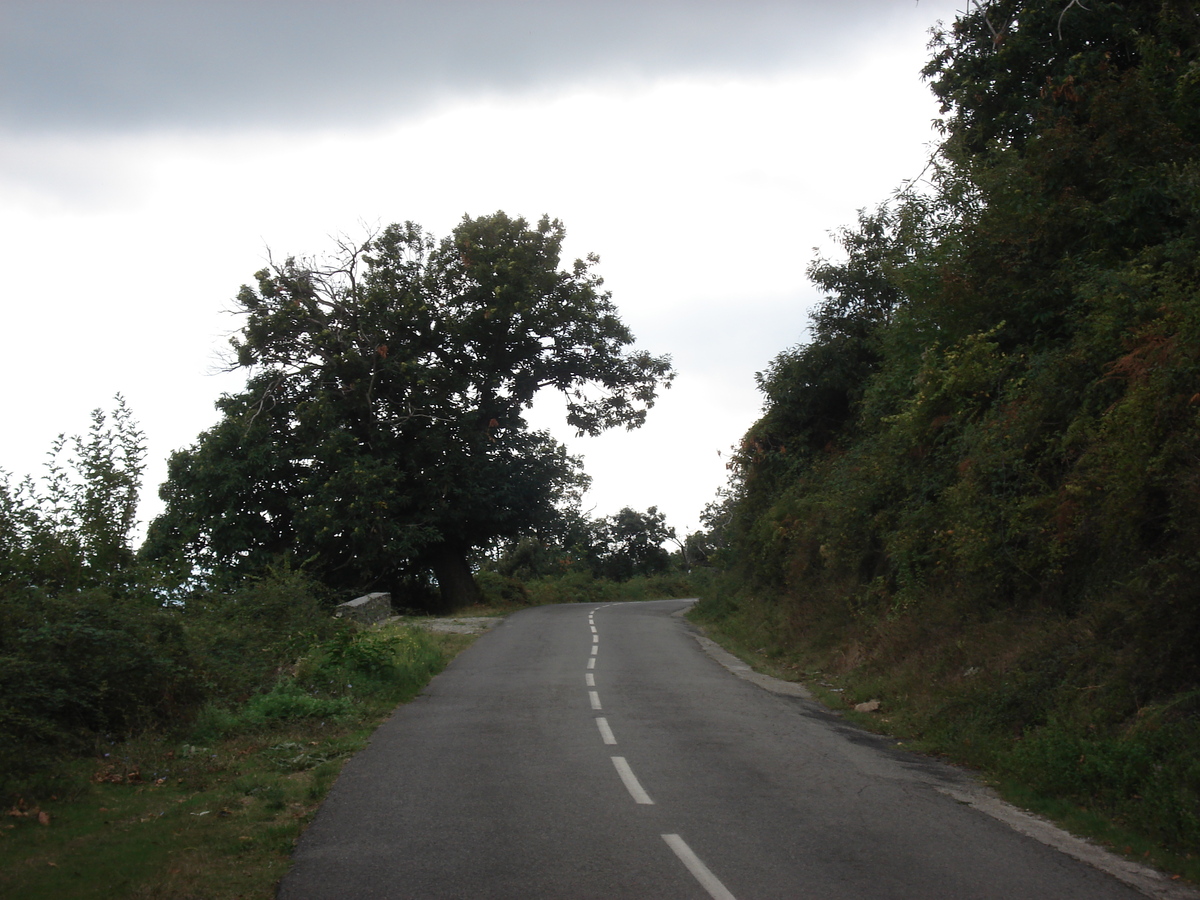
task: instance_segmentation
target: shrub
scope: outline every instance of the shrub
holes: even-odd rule
[[[485,569],[476,574],[476,582],[480,589],[485,604],[495,606],[526,605],[530,603],[530,595],[524,584],[515,577],[509,576]]]
[[[409,627],[389,627],[365,630],[346,627],[321,645],[316,646],[300,668],[299,680],[308,687],[333,694],[350,691],[362,695],[409,691],[422,685],[444,665],[441,652],[425,632]]]
[[[48,765],[59,753],[85,746],[98,733],[127,734],[142,728],[160,726],[188,713],[200,702],[200,693],[191,675],[192,662],[177,617],[146,602],[119,598],[97,588],[60,598],[46,596],[37,591],[8,591],[0,595],[4,628],[0,641],[0,769],[12,777]]]
[[[228,591],[201,592],[185,599],[182,614],[196,661],[197,676],[210,698],[229,700],[250,695],[270,685],[284,667],[288,666],[340,627],[329,615],[323,589],[301,574],[288,569],[278,569],[261,578],[248,580]]]

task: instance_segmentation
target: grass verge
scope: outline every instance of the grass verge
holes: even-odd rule
[[[334,663],[311,664],[306,684],[332,674],[363,679],[361,691],[339,683],[336,692],[297,691],[290,680],[232,710],[208,709],[186,740],[151,733],[123,743],[98,747],[95,757],[70,763],[58,793],[36,805],[17,800],[0,825],[0,897],[38,898],[216,900],[271,897],[287,868],[294,843],[332,785],[346,759],[364,747],[373,731],[399,703],[412,699],[433,674],[475,639],[471,635],[415,633],[401,624],[370,632],[371,640],[347,643]],[[411,649],[412,665],[400,672],[381,653],[399,642]]]

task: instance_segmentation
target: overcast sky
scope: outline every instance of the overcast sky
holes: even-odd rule
[[[803,340],[807,309],[818,299],[803,275],[817,245],[829,252],[828,234],[921,172],[929,153],[936,104],[919,77],[932,24],[953,19],[959,0],[733,0],[317,2],[297,0],[0,1],[0,253],[6,341],[0,359],[4,406],[0,467],[16,475],[37,474],[54,435],[85,431],[89,412],[122,393],[149,438],[143,520],[155,514],[167,455],[216,422],[215,397],[243,386],[243,375],[220,373],[220,354],[237,323],[229,301],[271,253],[312,256],[332,247],[331,237],[410,219],[442,237],[466,214],[552,215],[568,228],[568,255],[600,254],[600,272],[641,347],[673,357],[679,375],[641,430],[576,440],[564,426],[555,429],[595,479],[588,503],[594,515],[657,505],[681,534],[697,527],[699,512],[725,480],[724,454],[762,411],[753,377],[780,351]],[[537,422],[554,425],[549,405]]]

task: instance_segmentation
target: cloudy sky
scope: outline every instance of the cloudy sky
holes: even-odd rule
[[[319,254],[339,235],[356,236],[388,222],[414,220],[440,238],[466,214],[552,215],[566,224],[570,256],[595,252],[616,304],[646,350],[672,355],[679,375],[641,430],[575,440],[546,405],[539,418],[584,459],[595,485],[587,500],[596,516],[656,504],[680,532],[691,530],[726,475],[722,456],[761,412],[753,377],[776,353],[803,340],[807,309],[818,299],[803,273],[817,245],[829,251],[828,233],[921,172],[928,154],[936,105],[919,77],[932,24],[952,19],[962,0],[221,0],[0,0],[0,255],[5,339],[0,358],[4,426],[0,467],[15,475],[37,474],[54,435],[85,431],[89,412],[122,392],[146,434],[150,451],[142,518],[155,515],[166,456],[215,422],[214,398],[242,387],[243,376],[221,372],[221,350],[238,324],[229,301],[268,256]]]

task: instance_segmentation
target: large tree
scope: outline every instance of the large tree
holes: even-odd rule
[[[546,433],[530,430],[523,415],[543,388],[565,396],[567,422],[581,434],[596,434],[613,426],[638,427],[673,373],[668,359],[637,350],[594,269],[595,256],[560,267],[564,226],[545,217],[532,228],[524,219],[499,214],[464,220],[440,243],[412,223],[390,226],[359,245],[343,242],[330,265],[290,258],[256,274],[257,287],[243,287],[236,300],[246,322],[232,341],[237,365],[251,373],[246,390],[218,402],[223,419],[191,448],[173,455],[161,494],[168,509],[150,528],[150,553],[183,546],[204,568],[256,568],[285,554],[333,586],[357,589],[391,587],[407,576],[433,570],[446,609],[468,604],[478,597],[468,560],[472,549],[543,524],[582,479],[578,462]]]

